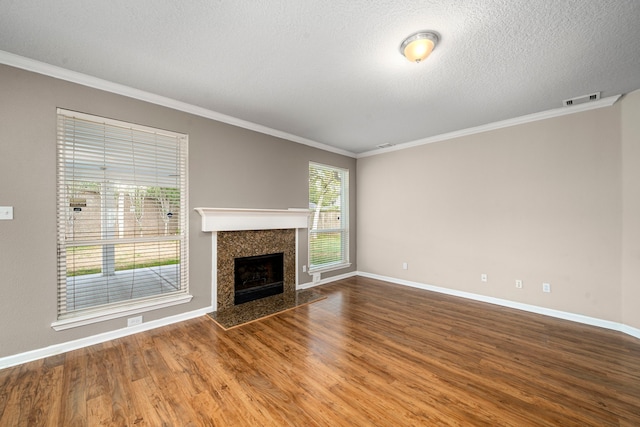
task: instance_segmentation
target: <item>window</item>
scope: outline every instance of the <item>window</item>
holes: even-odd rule
[[[341,268],[349,265],[348,191],[348,170],[318,164],[309,163],[309,204],[311,212],[309,231],[309,272],[315,272]]]
[[[175,133],[59,109],[57,138],[58,174],[58,321],[53,325],[57,330],[56,323],[66,324],[63,319],[82,317],[92,318],[101,316],[144,311],[144,307],[156,308],[184,301],[188,294],[187,230],[187,136]]]

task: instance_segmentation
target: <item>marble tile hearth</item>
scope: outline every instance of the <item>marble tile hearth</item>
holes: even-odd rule
[[[326,298],[327,297],[311,290],[300,290],[292,293],[282,294],[271,296],[231,307],[231,308],[214,312],[209,315],[216,323],[226,330],[260,319],[312,303]]]

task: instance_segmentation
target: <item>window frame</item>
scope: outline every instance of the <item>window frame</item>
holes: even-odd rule
[[[310,161],[308,173],[310,178],[311,168],[313,167],[333,171],[339,173],[341,178],[340,201],[340,209],[341,227],[334,229],[313,229],[314,213],[312,210],[309,217],[308,238],[308,270],[309,274],[321,273],[346,268],[351,266],[350,259],[349,198],[349,169],[338,167]],[[312,264],[312,258],[313,254],[312,249],[312,234],[336,233],[337,232],[341,233],[341,244],[342,258],[338,261],[329,262],[320,264]],[[309,184],[309,205],[311,201],[310,181]]]
[[[57,286],[57,320],[50,324],[54,330],[63,330],[80,326],[189,302],[193,297],[189,293],[188,265],[189,251],[188,232],[189,226],[188,215],[188,135],[136,124],[58,108],[57,115],[58,129],[56,139],[57,153],[57,169],[58,179],[56,184],[58,254],[57,255],[58,275]],[[67,248],[77,246],[76,242],[66,240],[66,217],[69,204],[67,200],[70,196],[65,188],[69,181],[71,175],[63,163],[67,157],[66,151],[73,144],[68,141],[64,122],[69,121],[87,121],[97,126],[125,129],[135,132],[144,132],[171,138],[175,138],[179,155],[176,159],[176,166],[180,171],[178,186],[180,193],[179,211],[180,215],[179,231],[172,240],[176,241],[180,251],[180,261],[176,271],[179,276],[179,290],[167,293],[157,293],[153,295],[133,299],[125,299],[80,309],[67,310],[65,302],[61,302],[67,291],[67,279],[66,266]],[[166,236],[146,237],[142,240],[162,241],[167,240]],[[113,244],[101,243],[103,248],[117,243],[115,239]],[[135,239],[124,239],[130,241]]]

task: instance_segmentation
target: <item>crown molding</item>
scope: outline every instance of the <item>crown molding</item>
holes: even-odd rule
[[[456,131],[403,143],[387,148],[368,151],[358,154],[282,131],[227,115],[215,111],[105,80],[0,50],[0,63],[14,67],[93,88],[185,112],[260,133],[291,141],[322,150],[354,158],[363,158],[401,150],[423,145],[518,125],[581,112],[601,108],[612,106],[622,95],[617,95],[570,107],[563,107]]]
[[[354,158],[357,157],[355,153],[305,138],[261,125],[173,99],[123,85],[35,60],[0,50],[0,64],[6,65],[74,83],[162,106],[232,125],[238,127],[298,143],[326,151]]]
[[[595,101],[568,107],[562,107],[505,120],[474,127],[421,139],[396,145],[387,148],[372,150],[358,154],[356,158],[363,158],[414,147],[471,135],[518,125],[539,121],[571,114],[612,106],[622,95],[615,95]]]

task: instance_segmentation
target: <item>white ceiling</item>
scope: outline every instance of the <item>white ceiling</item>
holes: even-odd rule
[[[378,144],[400,144],[560,107],[562,100],[598,91],[605,97],[640,89],[640,0],[331,0],[323,1],[301,0],[121,0],[99,1],[73,0],[0,0],[0,50],[200,107],[294,136],[356,153],[374,150]],[[397,50],[405,36],[426,28],[441,33],[441,42],[425,62],[412,65]]]

